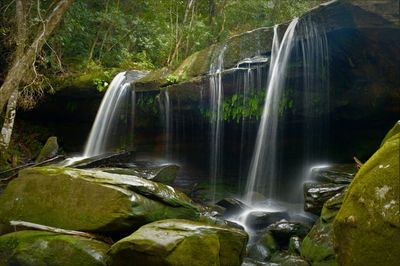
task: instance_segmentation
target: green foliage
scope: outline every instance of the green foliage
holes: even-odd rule
[[[155,115],[159,113],[158,103],[155,96],[154,95],[140,94],[138,97],[136,104],[136,107],[141,111],[149,115],[151,114]]]
[[[229,121],[235,121],[238,123],[243,119],[260,119],[262,115],[264,107],[265,90],[252,90],[245,96],[242,94],[235,94],[230,97],[225,99],[223,104],[223,108],[224,120]]]
[[[166,79],[169,85],[170,84],[174,84],[187,80],[188,78],[187,74],[186,73],[183,75],[179,75],[169,74],[166,78]]]
[[[279,107],[278,111],[280,116],[281,116],[286,112],[290,110],[291,111],[295,111],[294,100],[294,92],[296,92],[292,89],[288,88],[286,89],[285,89],[283,94],[281,98],[280,97]]]
[[[213,7],[214,12],[210,14],[210,1],[193,1],[193,6],[189,8],[187,0],[173,1],[168,0],[152,1],[143,0],[131,1],[114,1],[76,0],[65,16],[63,22],[49,41],[50,48],[46,49],[43,57],[52,71],[61,71],[58,60],[60,58],[65,69],[73,71],[82,71],[93,61],[106,68],[113,67],[127,69],[131,68],[149,70],[167,65],[175,66],[184,60],[187,56],[212,44],[223,40],[235,34],[263,26],[271,26],[277,23],[285,22],[296,16],[300,15],[323,0],[252,0],[245,1],[235,0],[213,0]]]

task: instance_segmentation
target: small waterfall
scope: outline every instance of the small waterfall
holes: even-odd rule
[[[274,38],[272,48],[271,61],[269,73],[269,80],[267,88],[264,109],[259,128],[246,187],[246,192],[245,196],[247,201],[251,203],[251,192],[256,191],[266,195],[270,199],[275,197],[276,188],[277,184],[276,179],[276,149],[278,122],[279,103],[281,92],[285,85],[285,75],[289,58],[294,44],[294,32],[299,19],[295,18],[289,25],[284,35],[278,51],[276,51],[278,46],[278,37],[274,28]]]
[[[220,51],[215,61],[211,64],[209,73],[210,77],[210,103],[211,117],[210,134],[211,142],[210,171],[211,189],[212,201],[215,201],[216,185],[217,179],[221,174],[221,167],[223,158],[221,153],[223,144],[222,142],[223,138],[223,89],[222,80],[223,62],[226,45]]]
[[[172,132],[172,125],[173,127],[172,115],[171,104],[168,90],[166,90],[162,92],[163,103],[162,107],[164,114],[164,126],[165,146],[165,155],[166,159],[171,159],[172,157]]]
[[[134,125],[133,126],[136,97],[133,85],[133,81],[142,77],[146,74],[145,72],[135,71],[128,71],[126,72],[122,72],[116,75],[110,84],[104,96],[96,116],[94,123],[92,127],[84,150],[84,157],[89,157],[98,155],[107,152],[122,148],[129,149],[132,144]]]
[[[310,17],[305,17],[300,25],[299,30],[302,37],[300,46],[303,63],[303,93],[304,125],[303,129],[305,138],[304,145],[304,171],[307,171],[313,165],[322,163],[318,157],[324,157],[323,152],[327,150],[326,144],[329,130],[329,117],[328,117],[330,105],[329,66],[329,58],[328,43],[325,29],[322,28],[323,23],[319,23]]]

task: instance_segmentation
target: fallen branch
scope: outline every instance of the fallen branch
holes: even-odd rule
[[[61,161],[65,159],[65,156],[63,155],[59,155],[52,158],[39,163],[28,163],[11,169],[1,172],[0,173],[0,181],[7,181],[17,176],[19,170],[21,170],[30,167],[43,166],[48,164],[57,162]]]
[[[9,222],[11,226],[20,226],[24,227],[38,230],[45,231],[62,234],[80,236],[92,239],[100,240],[109,244],[112,244],[112,240],[109,238],[89,233],[78,231],[73,230],[69,230],[53,227],[34,223],[22,221],[11,221]]]

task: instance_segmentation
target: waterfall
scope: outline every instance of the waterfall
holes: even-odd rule
[[[129,71],[118,73],[111,82],[103,98],[92,127],[84,150],[84,157],[89,157],[94,156],[117,149],[124,148],[129,148],[132,144],[133,132],[134,126],[133,126],[136,97],[132,82],[137,79],[142,77],[147,73],[136,71]]]
[[[162,96],[163,100],[162,110],[164,114],[164,126],[165,146],[165,155],[166,159],[171,159],[172,155],[172,127],[173,123],[172,118],[171,104],[168,90],[166,90],[162,92]]]
[[[245,196],[247,201],[251,203],[251,193],[256,190],[270,198],[274,198],[276,190],[276,147],[278,123],[279,102],[281,93],[285,85],[285,75],[288,61],[294,45],[294,32],[299,19],[295,18],[289,25],[279,46],[279,51],[276,50],[278,39],[275,28],[274,31],[274,38],[272,48],[271,61],[264,108],[257,136],[253,155],[248,177]]]
[[[304,145],[304,172],[308,172],[309,168],[313,165],[322,163],[320,157],[324,157],[323,151],[327,150],[326,144],[329,130],[329,117],[328,117],[330,105],[329,84],[329,58],[328,43],[325,29],[323,27],[323,23],[319,23],[315,21],[310,17],[305,17],[299,27],[301,38],[299,47],[303,62],[303,69],[302,73],[303,79],[303,94],[304,124],[303,129],[305,138]]]
[[[222,80],[223,62],[226,45],[220,51],[215,61],[210,66],[209,74],[210,76],[210,105],[211,117],[210,134],[211,142],[210,171],[211,189],[212,201],[215,201],[216,186],[217,178],[221,175],[222,155],[222,150],[223,142],[222,144],[223,134],[223,89]]]

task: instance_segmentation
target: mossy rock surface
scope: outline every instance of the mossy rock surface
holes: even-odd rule
[[[0,221],[6,223],[12,220],[21,220],[66,229],[107,233],[118,232],[131,232],[136,228],[147,223],[163,219],[174,218],[197,219],[199,215],[199,210],[186,195],[169,186],[157,183],[137,177],[107,173],[97,170],[88,170],[54,167],[37,167],[20,171],[19,176],[10,183],[0,198]]]
[[[47,266],[75,266],[79,265],[84,266],[106,266],[106,254],[109,246],[102,242],[78,236],[65,235],[39,231],[20,231],[0,236],[0,265]]]
[[[41,150],[37,158],[36,157],[36,162],[39,163],[51,158],[57,155],[59,147],[58,145],[57,138],[58,137],[53,136],[48,138],[45,144]]]
[[[334,228],[335,244],[337,248],[339,261],[340,265],[361,265],[366,266],[371,265],[398,265],[400,258],[400,224],[399,197],[400,193],[399,170],[400,136],[400,132],[387,137],[380,148],[361,168],[355,177],[346,195],[342,206],[334,221]]]
[[[381,148],[383,146],[386,141],[397,134],[399,134],[400,132],[400,120],[398,121],[397,121],[395,125],[386,135],[383,140],[381,144]]]
[[[302,242],[301,247],[301,256],[305,258],[311,265],[326,266],[334,266],[338,265],[334,249],[333,236],[333,223],[326,223],[320,220],[313,226],[313,227],[309,233]]]
[[[136,265],[151,266],[168,265],[172,266],[179,265],[204,266],[202,265],[219,266],[231,266],[240,265],[245,254],[248,237],[247,233],[239,229],[208,225],[203,223],[185,220],[174,219],[153,222],[144,226],[129,236],[120,240],[112,246],[109,253],[110,257],[110,265]]]

